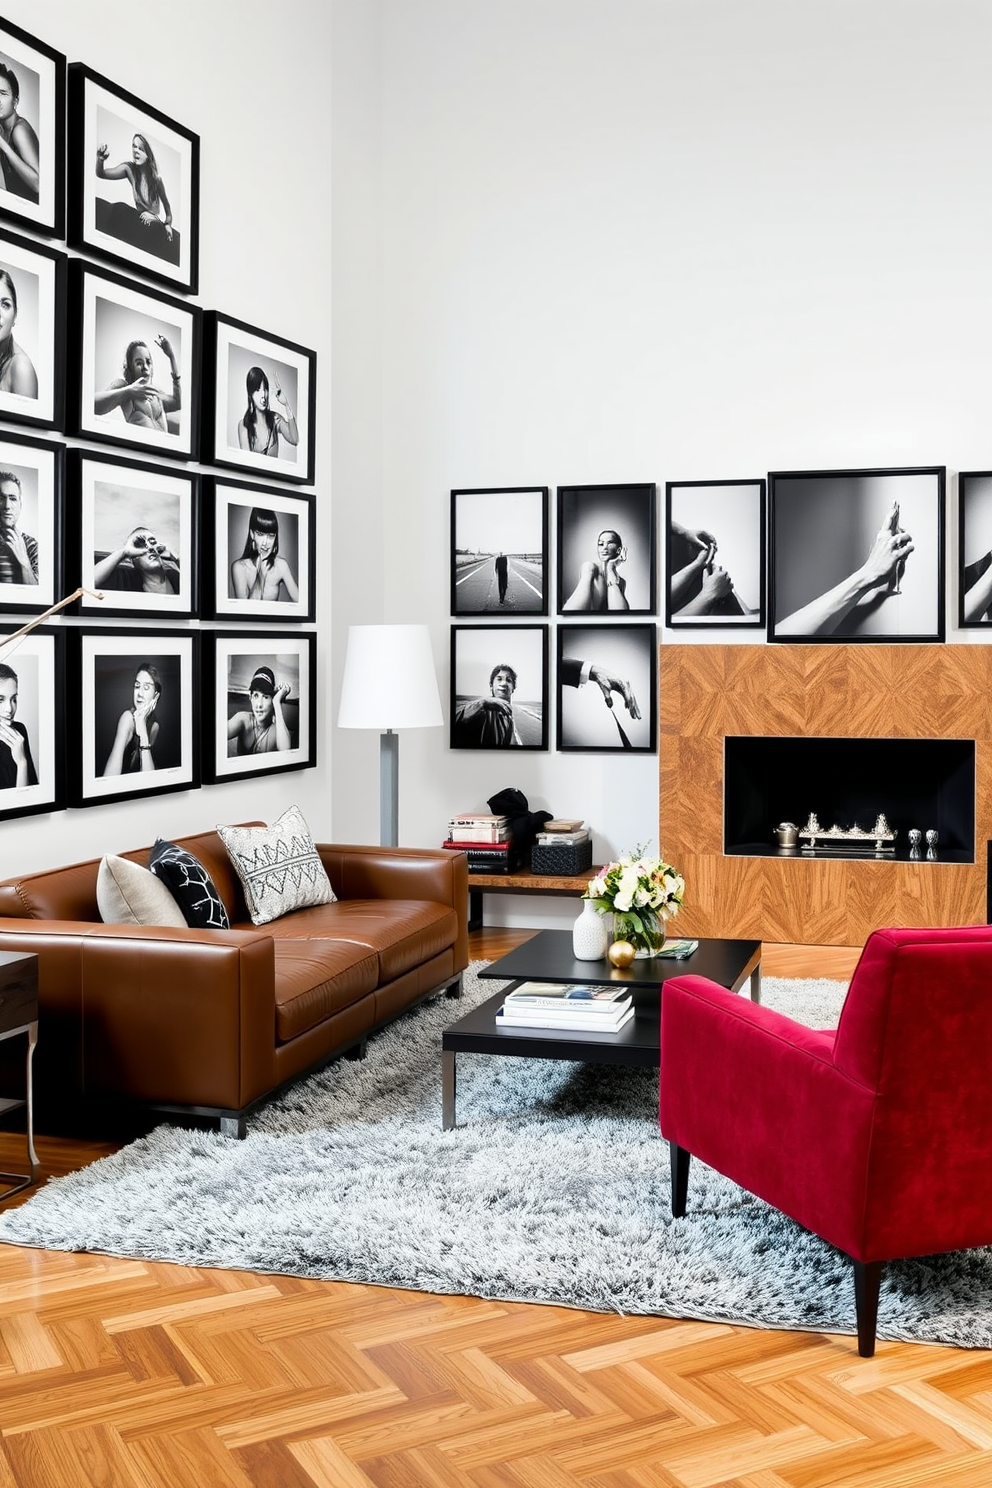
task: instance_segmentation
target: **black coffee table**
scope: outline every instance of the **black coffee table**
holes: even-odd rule
[[[573,957],[571,931],[542,931],[478,973],[480,978],[507,981],[579,982],[600,985],[628,984],[632,990],[635,1015],[618,1033],[599,1033],[594,1031],[497,1026],[496,1015],[508,989],[501,990],[448,1028],[442,1035],[442,1109],[444,1130],[456,1126],[456,1054],[465,1052],[651,1067],[659,1067],[660,997],[666,979],[691,973],[705,976],[736,993],[749,979],[751,1000],[759,1003],[761,941],[701,939],[695,952],[686,960],[660,958],[638,961],[622,972],[606,961],[578,961]]]

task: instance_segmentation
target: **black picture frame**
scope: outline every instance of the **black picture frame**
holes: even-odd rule
[[[514,749],[546,752],[548,745],[548,625],[455,625],[451,626],[449,743],[452,749]],[[499,668],[512,674],[509,696],[501,699],[493,689],[500,686],[494,675]]]
[[[195,293],[198,285],[200,137],[153,106],[78,62],[68,67],[69,132],[68,225],[70,245],[185,293]]]
[[[205,314],[203,350],[203,439],[201,459],[206,463],[275,479],[312,485],[315,468],[316,352],[213,310]],[[248,411],[248,387],[257,385],[260,372],[269,392],[269,413],[279,413],[285,424],[284,406],[295,416],[298,441],[295,445],[287,440],[283,427],[267,431],[264,448],[241,447],[244,416]]]
[[[208,475],[203,477],[201,612],[204,618],[259,623],[312,622],[315,618],[316,534],[317,501],[313,494]],[[251,543],[250,524],[257,511],[267,532],[275,525],[276,555],[285,564],[283,580],[275,579],[276,595],[273,599],[270,579],[266,598],[254,594],[258,573],[249,550]],[[295,600],[289,586],[297,588]]]
[[[0,392],[0,420],[46,429],[61,429],[64,420],[66,291],[67,259],[63,253],[44,244],[21,237],[0,226],[0,302],[15,312],[8,339],[12,344],[11,378],[17,388]]]
[[[557,487],[557,614],[652,615],[656,612],[656,487],[654,483],[562,486]],[[605,559],[599,554],[598,539],[605,532],[614,532],[620,540],[619,553],[613,552]],[[608,584],[602,565],[620,559],[614,573],[619,584]]]
[[[62,442],[42,440],[0,429],[0,613],[32,614],[46,611],[62,597],[64,568],[65,446]],[[14,565],[17,560],[4,538],[5,494],[10,492],[9,479],[15,482],[21,499],[16,529],[26,539],[25,547],[32,574],[36,572],[37,583],[24,581],[23,559],[19,575]]]
[[[9,723],[7,710],[12,693],[17,698],[13,720],[25,741],[28,778],[18,785],[16,767],[9,744],[0,739],[0,821],[63,810],[66,805],[65,778],[65,678],[64,673],[65,633],[63,628],[40,626],[7,647],[3,641],[19,626],[0,627],[0,708]]]
[[[81,586],[87,591],[76,603],[74,612],[89,616],[186,619],[197,615],[199,588],[199,474],[172,466],[150,464],[90,450],[74,449],[68,455],[67,570],[71,587]],[[164,583],[171,592],[160,592]]]
[[[77,259],[69,264],[70,301],[68,363],[67,432],[100,442],[139,450],[146,454],[188,460],[196,456],[199,421],[199,385],[202,312],[195,306]],[[143,381],[137,359],[143,346],[151,357],[153,386],[159,393],[158,417],[167,425],[131,421],[143,418],[140,395],[97,411],[97,400]],[[168,406],[177,394],[161,336],[170,344],[178,371],[179,408]],[[133,353],[128,367],[125,360],[130,348],[139,348]]]
[[[815,471],[784,471],[769,473],[770,536],[768,641],[805,643],[942,643],[945,637],[944,544],[945,466]],[[888,562],[887,577],[879,578],[883,562]]]
[[[37,191],[6,174],[13,166],[0,169],[0,219],[26,227],[36,233],[61,240],[65,234],[66,57],[5,18],[0,18],[0,63],[7,69],[6,90],[13,96],[13,86],[9,75],[12,71],[17,88],[15,133],[20,125],[26,123],[29,133],[23,135],[24,150],[18,152],[31,168],[31,157],[37,154]]]
[[[992,471],[971,471],[958,473],[958,542],[957,565],[958,597],[958,624],[961,629],[983,629],[992,625]]]
[[[557,749],[562,752],[633,753],[652,754],[657,748],[657,627],[652,623],[617,623],[560,624],[557,629]]]
[[[765,628],[766,479],[761,478],[714,481],[670,481],[666,483],[665,527],[666,543],[665,622],[671,628]]]
[[[200,785],[200,634],[193,630],[79,627],[67,631],[70,706],[77,721],[72,733],[78,744],[69,755],[69,805],[84,807],[194,789]],[[159,685],[149,731],[156,729],[149,754],[154,768],[142,768],[145,754],[134,726],[137,681],[146,686],[149,680]]]
[[[451,567],[450,575],[451,615],[548,615],[549,487],[466,488],[452,490],[450,519]]]
[[[226,631],[203,631],[203,779],[214,784],[311,768],[316,764],[317,724],[317,665],[316,634],[312,631],[240,632]],[[250,686],[260,668],[268,668],[277,688],[287,683],[291,689],[283,705],[283,715],[290,731],[290,748],[260,753],[239,753],[239,739],[254,738]],[[233,734],[229,731],[242,714],[244,724]]]

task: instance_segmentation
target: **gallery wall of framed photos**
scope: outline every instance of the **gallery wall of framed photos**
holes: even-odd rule
[[[211,143],[145,98],[0,16],[0,499],[0,820],[129,800],[316,766],[317,751],[316,585],[317,497],[308,487],[315,479],[316,354],[271,326],[260,328],[199,304],[200,155]]]

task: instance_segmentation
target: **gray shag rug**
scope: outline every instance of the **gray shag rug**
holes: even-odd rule
[[[364,1062],[340,1061],[297,1083],[253,1116],[246,1141],[164,1125],[112,1156],[45,1186],[26,1204],[0,1216],[0,1241],[30,1246],[366,1283],[495,1299],[562,1304],[587,1309],[842,1333],[855,1332],[852,1266],[839,1252],[699,1162],[691,1164],[689,1213],[681,1220],[670,1219],[668,1150],[657,1123],[657,1071],[510,1058],[458,1055],[458,1128],[441,1130],[440,1039],[442,1028],[498,989],[468,971],[461,1003],[439,996],[372,1038]],[[879,1337],[992,1348],[992,1248],[893,1264],[882,1279]],[[763,1001],[813,1026],[834,1026],[845,990],[840,982],[765,979]]]

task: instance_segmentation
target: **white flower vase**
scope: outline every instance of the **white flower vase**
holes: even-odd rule
[[[605,958],[610,939],[604,916],[598,912],[593,901],[584,900],[582,912],[574,923],[572,933],[573,955],[576,960],[585,961],[595,961]]]

